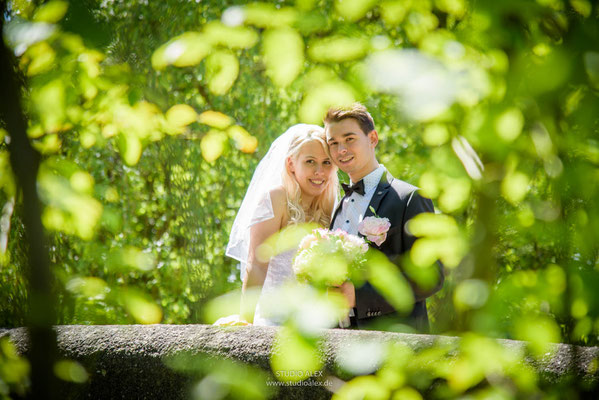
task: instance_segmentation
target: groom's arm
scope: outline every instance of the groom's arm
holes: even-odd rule
[[[387,302],[385,298],[368,282],[366,282],[360,287],[355,289],[355,306],[357,313],[357,318],[360,319],[378,316],[388,314],[395,311],[395,308]]]

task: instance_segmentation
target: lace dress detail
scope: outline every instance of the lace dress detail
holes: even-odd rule
[[[283,284],[296,281],[295,275],[292,268],[292,263],[296,250],[291,250],[277,255],[271,258],[268,267],[267,274],[255,312],[254,321],[254,325],[269,326],[276,326],[281,325],[283,321],[278,320],[268,308],[273,306],[268,301],[268,297],[273,295]]]

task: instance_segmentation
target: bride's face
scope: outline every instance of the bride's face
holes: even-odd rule
[[[289,170],[295,177],[302,191],[302,196],[316,197],[322,193],[335,172],[335,169],[330,158],[325,151],[320,142],[314,140],[304,144],[300,149],[296,157],[289,158]]]

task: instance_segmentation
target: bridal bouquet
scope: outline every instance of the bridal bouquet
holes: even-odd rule
[[[345,280],[363,281],[366,261],[366,253],[369,247],[365,240],[354,235],[349,234],[339,229],[333,231],[326,229],[315,229],[301,241],[293,262],[293,269],[298,281],[324,287],[341,285]]]

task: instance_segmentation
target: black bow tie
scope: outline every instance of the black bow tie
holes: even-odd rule
[[[363,180],[361,180],[351,186],[343,183],[342,182],[342,186],[345,193],[345,197],[349,197],[353,192],[355,192],[363,196],[365,193],[364,184]]]

